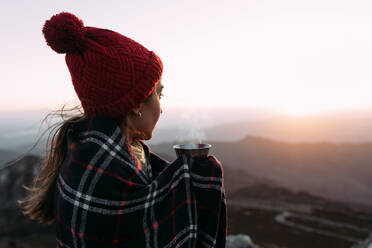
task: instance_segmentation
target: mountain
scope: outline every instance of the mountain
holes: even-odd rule
[[[253,137],[248,137],[238,142],[225,143],[227,142],[215,143],[212,151],[227,164],[235,168],[241,169],[256,177],[266,178],[274,181],[281,185],[291,189],[300,190],[304,190],[314,194],[335,200],[372,205],[372,172],[371,168],[372,154],[372,143],[356,144],[349,143],[339,144],[326,142],[318,143],[291,143],[279,142],[261,138]]]
[[[43,226],[37,223],[37,222],[25,217],[22,213],[16,202],[18,200],[24,199],[26,192],[22,185],[30,186],[39,169],[41,161],[39,157],[32,155],[27,155],[15,163],[9,166],[8,164],[0,170],[0,224],[0,247],[8,248],[13,247],[22,247],[26,248],[37,247],[43,248],[56,246],[55,238],[54,235],[55,225],[47,226]]]
[[[307,191],[313,194],[334,200],[365,204],[372,206],[372,172],[371,168],[372,154],[372,143],[364,143],[360,144],[348,143],[340,144],[327,142],[309,143],[305,142],[297,143],[289,143],[276,141],[258,137],[248,136],[240,141],[232,142],[220,142],[206,141],[213,145],[209,153],[215,155],[222,162],[226,169],[231,168],[235,170],[240,170],[250,175],[246,182],[252,178],[266,179],[272,183],[276,183],[290,189]],[[163,144],[151,145],[151,149],[172,159],[176,157],[171,145]]]
[[[259,118],[255,112],[251,111],[247,111],[239,110],[219,111],[219,118],[208,118],[208,122],[204,120],[209,113],[196,110],[194,114],[188,114],[186,119],[181,115],[182,111],[179,113],[170,112],[166,119],[176,119],[178,116],[178,122],[173,121],[171,125],[162,125],[166,121],[160,121],[158,127],[155,131],[150,143],[154,144],[174,142],[181,142],[185,140],[195,139],[195,141],[203,140],[226,141],[236,141],[240,140],[246,136],[257,136],[287,142],[333,142],[340,143],[351,142],[355,143],[372,142],[372,109],[366,109],[346,110],[308,116],[296,116],[280,115],[272,113],[270,115],[267,113]],[[253,117],[249,117],[252,113]]]
[[[364,242],[370,244],[369,236],[372,231],[372,214],[371,209],[364,209],[347,204],[333,201],[313,195],[303,191],[295,191],[279,186],[273,187],[262,183],[258,183],[238,190],[228,195],[228,208],[229,224],[228,229],[230,233],[248,233],[251,238],[261,247],[270,248],[298,247],[305,248],[311,248],[315,247],[322,248],[334,247],[341,248],[349,248],[354,245]],[[366,248],[369,246],[361,246]]]
[[[298,117],[283,116],[267,120],[218,125],[205,130],[205,136],[210,139],[221,141],[228,141],[239,140],[246,136],[257,136],[287,142],[331,142],[340,143],[351,142],[355,143],[372,142],[372,117],[368,116],[355,118],[326,116]]]
[[[0,168],[6,163],[14,159],[18,154],[18,153],[14,151],[0,150]]]
[[[0,209],[3,209],[17,206],[16,200],[23,198],[26,194],[26,190],[21,186],[25,183],[28,187],[31,183],[37,172],[40,166],[41,160],[39,157],[32,155],[27,155],[21,159],[13,164],[6,164],[1,168],[0,173],[0,190],[1,188],[0,200],[1,204]]]
[[[371,206],[361,205],[359,201],[353,197],[353,193],[358,196],[360,187],[349,187],[350,182],[345,180],[356,163],[357,172],[354,181],[367,190],[360,195],[363,203],[370,198],[369,181],[360,181],[359,175],[369,171],[368,161],[371,161],[368,153],[371,144],[300,143],[296,144],[275,141],[258,137],[247,137],[237,142],[222,142],[206,141],[213,145],[210,153],[215,156],[223,163],[228,215],[228,234],[248,234],[259,247],[272,248],[310,248],[314,247],[325,248],[331,247],[348,248],[367,238],[372,230],[372,219]],[[177,158],[171,144],[150,145],[152,151],[171,161]],[[342,189],[336,197],[332,194]],[[307,192],[304,188],[312,190]]]

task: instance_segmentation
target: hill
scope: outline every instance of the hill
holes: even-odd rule
[[[206,141],[214,146],[211,149],[210,154],[214,154],[224,164],[225,168],[229,167],[241,170],[256,178],[266,179],[290,189],[307,191],[313,194],[334,200],[372,205],[372,172],[371,168],[372,156],[372,143],[364,143],[360,144],[348,143],[339,144],[327,142],[309,143],[304,142],[300,143],[289,143],[276,141],[258,137],[253,137],[249,136],[237,142],[222,142]],[[154,151],[165,155],[171,158],[176,157],[171,145],[163,144],[150,146]]]
[[[284,116],[267,120],[219,125],[205,130],[205,135],[210,138],[215,137],[219,140],[238,140],[243,138],[243,136],[257,136],[287,142],[329,142],[340,143],[351,142],[355,143],[372,142],[372,118],[353,118],[341,117],[335,118],[327,116],[317,117],[294,117]]]
[[[14,151],[0,150],[0,168],[6,163],[14,159],[19,154]]]

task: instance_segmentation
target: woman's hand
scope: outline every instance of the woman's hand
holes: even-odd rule
[[[191,161],[191,171],[195,173],[203,175],[207,174],[211,175],[210,176],[223,178],[223,168],[222,164],[215,156],[211,155],[207,157],[200,157],[192,158]]]
[[[198,157],[192,158],[192,160],[193,162],[202,166],[209,166],[213,165],[218,166],[222,168],[222,163],[213,155],[211,155],[207,157]]]

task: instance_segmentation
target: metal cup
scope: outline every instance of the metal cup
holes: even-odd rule
[[[209,144],[177,144],[173,146],[173,147],[176,153],[177,157],[181,157],[184,153],[187,156],[194,158],[200,157],[198,158],[204,158],[208,156],[209,150],[209,148],[212,146]]]

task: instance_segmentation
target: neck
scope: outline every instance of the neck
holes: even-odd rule
[[[131,145],[132,144],[139,142],[139,139],[133,135],[134,133],[131,129],[126,126],[127,127],[120,127],[121,131],[123,135],[127,141],[127,143]]]

